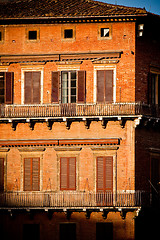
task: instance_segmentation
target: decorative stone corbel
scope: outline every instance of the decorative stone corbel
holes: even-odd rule
[[[85,217],[86,215],[86,219],[90,219],[90,216],[92,212],[88,210],[86,210]]]
[[[83,118],[84,124],[86,129],[89,129],[90,127],[91,121],[89,119]]]
[[[108,121],[107,120],[103,118],[101,121],[102,128],[105,129],[107,125]]]
[[[105,210],[104,210],[102,215],[103,219],[107,219],[107,216],[109,212]]]
[[[122,217],[123,221],[126,217],[127,212],[126,211],[122,209],[120,212],[120,216]]]
[[[65,210],[64,212],[66,216],[67,220],[70,220],[72,213],[73,212],[69,210]]]
[[[15,131],[18,124],[18,122],[14,121],[10,121],[11,125],[13,131]]]
[[[135,128],[140,125],[141,121],[142,118],[140,116],[138,119],[137,117],[134,121],[134,126]]]
[[[46,122],[47,126],[49,130],[52,130],[53,121],[47,119]]]

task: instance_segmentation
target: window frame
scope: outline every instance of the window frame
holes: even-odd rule
[[[23,162],[23,169],[24,167],[23,172],[23,191],[40,191],[40,165],[41,165],[40,161],[40,157],[36,157],[36,156],[34,157],[24,157]],[[27,159],[31,159],[31,171],[30,175],[32,176],[30,176],[32,179],[30,179],[31,187],[31,189],[27,190],[25,188],[25,160]],[[34,190],[33,188],[33,159],[38,159],[38,190]]]
[[[40,104],[43,104],[43,91],[44,85],[43,87],[44,77],[44,68],[40,66],[38,68],[38,66],[36,67],[32,66],[34,67],[30,67],[26,66],[28,67],[22,67],[21,70],[21,104],[25,104],[25,72],[41,72],[40,81]],[[31,105],[30,103],[29,105]]]
[[[75,41],[76,39],[76,27],[72,25],[65,25],[67,26],[62,26],[61,31],[61,40],[65,42],[66,40],[66,42],[71,41]],[[65,31],[68,30],[72,30],[72,38],[65,38]]]
[[[107,24],[103,25],[99,25],[98,30],[98,40],[108,40],[112,39],[112,25],[110,24],[105,25]],[[109,29],[109,36],[108,36],[104,37],[106,36],[101,36],[101,33],[102,29]]]
[[[72,103],[77,103],[78,93],[78,75],[77,71],[73,70],[71,71],[62,71],[61,74],[61,103]],[[67,87],[63,87],[63,74],[66,73],[67,73]],[[76,86],[74,87],[72,87],[72,80],[75,80],[76,84]],[[75,73],[76,74],[76,78],[74,79],[72,79],[72,73]],[[74,96],[72,93],[72,89],[75,89],[76,93]],[[67,95],[63,95],[63,90],[67,90]],[[63,98],[66,98],[67,96],[67,102],[63,102]],[[74,101],[72,102],[72,97],[75,97],[75,102]]]
[[[26,40],[29,44],[29,41],[31,43],[35,43],[40,41],[40,29],[38,28],[33,28],[35,27],[31,28],[27,28],[26,31]],[[36,31],[37,33],[37,39],[29,39],[29,32],[31,32],[32,31]]]
[[[112,70],[113,72],[113,84],[112,82],[113,90],[113,96],[112,103],[116,103],[116,65],[111,65],[107,66],[103,65],[104,66],[97,65],[99,66],[95,66],[94,69],[94,90],[93,95],[94,103],[97,103],[97,71],[100,70]]]
[[[64,157],[60,157],[60,191],[74,191],[76,190],[77,182],[77,161],[76,157],[72,156],[66,156]],[[62,174],[61,176],[62,170],[62,159],[65,158],[67,159],[67,171],[66,175],[67,181],[66,188],[62,187]],[[74,159],[75,163],[75,167],[74,172],[75,170],[74,175],[75,175],[74,184],[75,182],[74,187],[71,187],[70,184],[70,170],[69,166],[70,162],[69,164],[71,158]]]
[[[151,104],[156,105],[160,105],[160,90],[159,92],[160,86],[160,72],[151,72]],[[154,75],[154,79],[153,77]]]
[[[0,44],[4,43],[4,35],[5,37],[4,32],[4,28],[0,28],[1,35]]]

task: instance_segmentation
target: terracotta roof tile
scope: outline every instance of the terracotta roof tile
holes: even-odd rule
[[[146,10],[140,8],[128,7],[110,4],[105,3],[91,0],[38,0],[40,1],[34,0],[18,0],[13,2],[0,4],[0,19],[9,18],[43,18],[47,17],[48,18],[71,17],[81,17],[112,16],[126,16],[141,15],[148,14]]]

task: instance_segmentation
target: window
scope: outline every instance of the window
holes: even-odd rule
[[[40,37],[40,30],[36,28],[28,28],[30,29],[26,29],[26,40],[29,42],[35,42],[39,41]]]
[[[40,95],[41,93],[40,88],[41,90],[40,86],[41,72],[37,71],[38,72],[34,71],[36,72],[32,71],[34,72],[25,72],[24,77],[24,103],[27,104],[39,104],[40,102]]]
[[[40,159],[38,158],[25,158],[24,161],[24,191],[39,191],[40,189]]]
[[[73,29],[65,29],[64,32],[64,36],[65,40],[67,38],[73,38]]]
[[[110,24],[106,24],[108,25],[103,26],[105,25],[100,25],[98,29],[98,39],[101,40],[107,40],[112,39],[112,30],[111,32],[112,28]]]
[[[66,26],[62,26],[61,32],[62,40],[63,41],[74,41],[75,39],[75,26],[69,25],[71,26],[68,25]]]
[[[106,38],[110,36],[109,32],[109,28],[101,28],[101,37],[105,37]]]
[[[0,191],[3,191],[4,189],[4,158],[0,158]]]
[[[76,103],[77,89],[77,81],[76,72],[74,71],[70,71],[72,72],[62,72],[62,86],[61,84],[62,90],[62,103]]]
[[[0,43],[3,43],[4,39],[4,31],[1,27],[0,32]]]
[[[40,225],[38,224],[24,224],[23,227],[23,240],[29,240],[27,239],[34,240],[39,240],[40,238]]]
[[[160,104],[160,74],[153,74],[152,72],[151,77],[151,103],[154,104]]]
[[[76,158],[74,157],[61,157],[60,160],[60,190],[76,190]]]
[[[105,223],[103,222],[100,222],[96,223],[96,240],[103,240],[101,239],[113,240],[113,223],[109,222]]]
[[[85,102],[86,94],[86,85],[85,87],[86,81],[86,75],[85,71],[63,71],[61,72],[52,72],[52,91],[51,96],[52,102],[56,102],[60,101],[62,103],[74,103],[78,102],[79,103],[83,103]],[[59,86],[59,81],[60,83],[60,89]],[[60,100],[59,98],[60,95]]]
[[[64,224],[60,224],[60,232],[59,230],[60,236],[60,240],[66,240],[67,237],[69,240],[76,240],[76,224],[74,223],[62,223]]]
[[[113,102],[113,70],[97,70],[97,102]]]
[[[28,39],[31,40],[37,40],[37,31],[28,31]]]
[[[104,192],[108,191],[109,192],[113,192],[113,157],[111,156],[102,157],[104,156],[100,157],[97,157],[97,191],[100,192]]]
[[[12,104],[13,102],[13,96],[14,80],[14,73],[12,72],[0,72],[0,104],[4,103],[8,104]]]

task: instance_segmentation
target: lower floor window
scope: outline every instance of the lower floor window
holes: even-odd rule
[[[63,223],[65,224],[60,224],[60,232],[59,230],[60,236],[60,240],[65,240],[67,239],[72,240],[76,240],[76,224],[74,223]]]
[[[113,223],[109,222],[105,223],[101,222],[97,222],[99,223],[96,223],[96,240],[103,240],[101,239],[113,240]]]
[[[40,225],[38,224],[24,224],[23,227],[23,240],[29,240],[27,239],[33,240],[31,239],[35,240],[39,240],[40,238]]]

